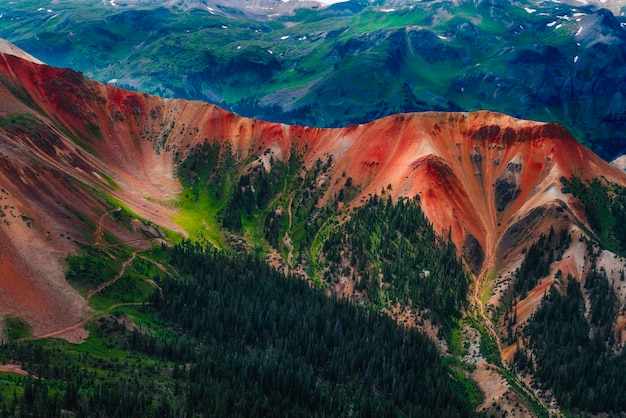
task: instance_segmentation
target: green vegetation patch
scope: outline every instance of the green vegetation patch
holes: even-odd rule
[[[66,280],[84,296],[87,296],[88,291],[114,278],[121,269],[124,261],[130,257],[130,251],[122,247],[112,247],[105,250],[92,246],[79,244],[81,249],[81,255],[67,257],[67,263]]]
[[[607,248],[621,255],[626,255],[626,188],[617,184],[609,183],[596,178],[591,181],[586,182],[575,176],[569,180],[561,177],[564,192],[571,193],[582,202],[589,225],[601,243]]]
[[[612,327],[617,309],[616,298],[605,274],[601,271],[592,270],[587,277],[585,288],[590,294],[591,312],[590,319],[586,318],[583,290],[579,282],[569,275],[567,279],[567,287],[563,295],[554,285],[545,300],[535,314],[530,324],[525,331],[525,337],[529,339],[534,358],[532,362],[521,350],[515,354],[514,363],[519,372],[534,372],[540,387],[545,390],[551,390],[559,404],[576,413],[581,413],[619,415],[626,407],[626,397],[623,392],[626,385],[626,375],[614,372],[626,368],[626,356],[622,354],[612,354],[615,343]]]
[[[111,188],[115,190],[119,190],[121,188],[120,187],[115,181],[115,180],[105,173],[101,171],[97,174],[101,177],[108,183]]]
[[[391,199],[383,199],[373,196],[368,203],[353,212],[348,221],[333,229],[323,244],[323,253],[329,267],[323,274],[327,281],[343,276],[354,278],[356,290],[365,292],[371,302],[382,303],[386,300],[415,309],[427,309],[437,324],[443,325],[447,334],[453,326],[453,318],[460,318],[462,308],[466,303],[469,282],[468,275],[454,245],[449,239],[437,235],[421,210],[418,200],[399,199],[395,204]]]
[[[183,192],[179,195],[177,203],[180,211],[175,220],[180,225],[185,229],[194,240],[220,248],[224,248],[224,240],[222,236],[218,214],[225,206],[232,193],[233,186],[237,175],[235,158],[227,144],[223,146],[216,140],[211,142],[207,139],[204,143],[193,148],[184,159],[177,161],[178,165],[177,174],[184,188]]]
[[[32,335],[32,328],[25,320],[20,317],[15,316],[11,315],[5,315],[3,319],[3,340],[10,341],[14,341],[22,338],[26,338]]]
[[[19,126],[24,128],[28,128],[33,126],[37,122],[34,116],[30,114],[9,114],[4,117],[0,118],[0,128],[8,128],[12,126]]]

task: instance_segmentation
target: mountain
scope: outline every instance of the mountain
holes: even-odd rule
[[[523,120],[492,112],[436,112],[396,114],[369,123],[331,129],[272,123],[242,117],[207,103],[155,97],[91,81],[77,71],[46,66],[8,46],[3,49],[0,65],[0,174],[1,182],[0,311],[28,322],[34,337],[61,337],[77,343],[91,337],[85,327],[98,319],[105,325],[108,311],[118,304],[97,295],[140,260],[176,275],[159,261],[144,258],[155,244],[178,242],[185,236],[200,244],[234,254],[251,253],[278,270],[426,332],[439,344],[441,353],[464,365],[454,373],[472,377],[485,393],[480,409],[494,411],[492,403],[508,413],[531,414],[534,409],[563,408],[570,411],[609,412],[622,407],[621,386],[612,372],[592,382],[577,376],[588,371],[591,363],[619,369],[624,338],[622,308],[626,300],[623,284],[626,244],[626,181],[624,174],[581,145],[561,125]],[[572,341],[581,349],[562,364],[571,369],[558,381],[540,366],[555,361],[550,354],[572,348],[562,341]],[[552,346],[546,333],[549,325],[563,332],[577,332],[577,341],[564,335]],[[143,303],[126,290],[119,294],[121,304]],[[568,379],[579,383],[575,388],[558,384]]]
[[[350,1],[319,8],[319,3],[270,1],[238,2],[206,1],[130,2],[90,2],[13,2],[0,6],[0,35],[47,63],[84,72],[90,78],[162,96],[208,101],[249,117],[329,128],[364,122],[392,114],[416,111],[471,111],[487,109],[527,119],[561,123],[579,140],[609,161],[624,153],[624,52],[624,20],[617,2],[545,2],[541,1],[494,2],[486,1],[372,2]]]

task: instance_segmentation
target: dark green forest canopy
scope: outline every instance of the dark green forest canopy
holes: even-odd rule
[[[323,251],[329,263],[328,275],[337,275],[348,265],[351,269],[350,273],[357,279],[356,288],[366,292],[371,303],[377,305],[398,303],[413,309],[428,309],[435,321],[447,329],[451,328],[454,318],[460,318],[462,308],[466,305],[469,282],[469,276],[455,247],[449,238],[437,235],[419,205],[418,199],[400,198],[395,204],[389,196],[386,200],[374,195],[365,205],[355,210],[347,221],[333,231],[323,245]]]
[[[474,416],[476,388],[459,373],[453,373],[441,360],[434,344],[420,332],[400,326],[388,316],[332,298],[298,278],[283,275],[251,255],[228,255],[185,241],[178,246],[157,250],[180,274],[176,278],[161,274],[154,277],[160,286],[139,311],[151,326],[130,331],[115,315],[96,322],[93,337],[105,341],[108,352],[61,348],[65,343],[49,341],[9,343],[0,348],[2,359],[20,361],[28,372],[44,379],[28,378],[13,379],[16,395],[0,398],[7,416],[32,413],[38,416],[61,416],[61,410],[72,411],[77,417],[104,416],[144,417],[193,416],[390,416]]]
[[[623,352],[617,355],[613,354],[614,342],[613,324],[617,310],[616,296],[604,272],[593,270],[587,274],[584,288],[590,295],[590,322],[585,316],[585,304],[582,285],[570,275],[564,295],[553,286],[544,302],[534,315],[524,334],[532,349],[534,362],[521,350],[516,351],[514,358],[515,367],[522,372],[534,372],[541,389],[550,389],[560,405],[570,410],[594,414],[603,413],[621,415],[626,408],[626,374],[620,372],[626,369],[626,357]]]
[[[561,178],[564,192],[573,194],[583,205],[589,225],[595,233],[597,240],[605,247],[622,256],[626,255],[626,188],[617,184],[611,183],[595,178],[590,181],[585,181],[575,175],[572,179]]]

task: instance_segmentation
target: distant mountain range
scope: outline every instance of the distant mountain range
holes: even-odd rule
[[[0,5],[0,35],[51,65],[73,68],[94,79],[156,95],[209,101],[246,116],[273,121],[325,127],[336,127],[365,122],[400,112],[492,110],[527,119],[562,123],[580,141],[609,161],[626,152],[624,87],[626,75],[626,35],[620,2],[490,1],[348,1],[326,6],[313,2],[191,0],[158,2],[144,1],[90,1],[53,3],[28,0]]]

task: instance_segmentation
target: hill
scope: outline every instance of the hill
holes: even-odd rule
[[[265,263],[314,287],[429,334],[452,364],[455,376],[471,376],[485,393],[480,410],[494,411],[493,402],[508,413],[525,415],[549,408],[606,413],[621,408],[621,383],[610,374],[574,387],[560,384],[540,366],[554,361],[544,326],[568,331],[567,316],[575,316],[582,354],[562,361],[584,374],[590,357],[598,364],[619,364],[624,336],[621,309],[626,300],[623,278],[626,236],[623,232],[625,175],[582,146],[560,125],[522,120],[491,112],[397,114],[368,123],[332,129],[280,124],[245,118],[203,102],[165,99],[94,82],[73,70],[50,67],[3,52],[0,62],[0,166],[2,202],[0,311],[27,321],[34,337],[62,337],[73,342],[94,341],[87,331],[96,323],[105,324],[116,304],[146,304],[146,277],[167,297],[168,275],[197,274],[184,268],[184,258],[149,255],[160,243],[180,242],[184,235],[202,247],[217,248],[229,254],[255,254],[250,272]],[[591,393],[598,387],[602,396],[577,402],[576,391]],[[151,300],[152,306],[161,306],[166,319],[170,302]],[[172,326],[199,333],[199,323]],[[190,256],[199,249],[183,246],[179,251]],[[542,319],[552,308],[558,320]]]

